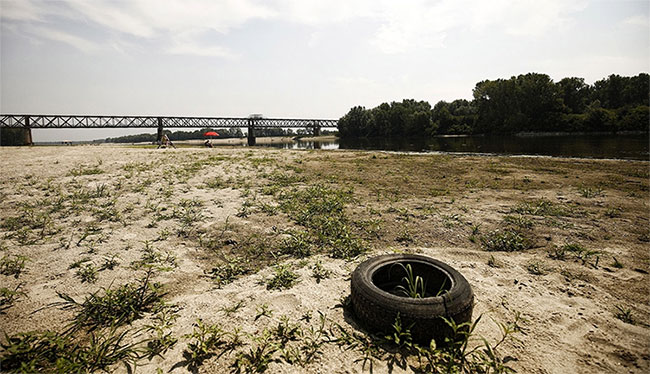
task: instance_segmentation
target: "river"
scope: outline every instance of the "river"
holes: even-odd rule
[[[318,142],[297,140],[289,143],[263,144],[258,145],[289,149],[311,149],[318,148],[323,149],[378,150],[418,152],[468,153],[506,155],[531,155],[564,157],[649,160],[649,139],[648,134],[619,135],[605,134],[589,135],[543,135],[521,136],[470,136],[436,137],[428,139],[401,138],[351,139],[340,139]]]

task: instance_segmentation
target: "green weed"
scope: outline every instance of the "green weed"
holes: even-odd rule
[[[520,203],[512,209],[512,212],[522,214],[528,214],[538,216],[570,216],[575,212],[569,207],[563,205],[557,204],[545,199],[539,199],[532,201],[524,202]]]
[[[365,246],[361,239],[352,231],[349,220],[345,213],[345,206],[351,199],[351,191],[336,190],[320,185],[314,185],[301,190],[295,189],[289,192],[284,192],[278,196],[280,203],[279,208],[297,223],[309,229],[314,239],[314,244],[329,250],[331,256],[337,258],[353,258],[365,251]]]
[[[614,262],[612,264],[613,267],[619,269],[623,268],[624,267],[622,263],[617,260],[616,257],[613,257]]]
[[[290,255],[294,257],[300,258],[304,258],[312,255],[312,248],[311,239],[309,233],[302,231],[286,231],[289,237],[282,240],[280,247],[280,253]]]
[[[221,177],[217,176],[206,180],[204,183],[205,188],[216,189],[220,189],[225,188],[226,184],[226,183]]]
[[[118,254],[112,254],[112,255],[105,257],[104,256],[104,261],[101,266],[99,270],[113,270],[116,266],[120,265],[118,260],[119,256]]]
[[[86,256],[72,263],[68,266],[68,269],[71,269],[80,268],[83,263],[91,261],[91,258]]]
[[[163,252],[156,250],[153,246],[151,241],[143,241],[144,247],[140,259],[132,262],[130,266],[131,268],[136,270],[145,269],[154,269],[158,271],[170,271],[178,266],[175,255],[170,252]]]
[[[279,342],[281,346],[285,346],[289,342],[298,339],[300,332],[300,325],[291,323],[289,321],[289,317],[285,315],[282,315],[276,327],[271,328],[271,332],[274,336],[275,339]]]
[[[315,279],[318,284],[321,280],[330,278],[332,272],[322,267],[322,262],[318,261],[313,265],[312,270],[312,277]]]
[[[196,371],[201,364],[207,359],[218,354],[219,352],[232,351],[242,344],[238,329],[231,333],[227,333],[217,325],[207,325],[199,318],[194,325],[193,332],[182,337],[186,339],[191,339],[183,353],[185,361],[183,364],[187,366],[190,371]]]
[[[80,279],[82,283],[95,283],[97,279],[97,270],[91,262],[90,264],[86,264],[82,265],[77,269],[76,276]]]
[[[8,288],[4,287],[0,287],[0,312],[11,307],[17,301],[22,297],[26,296],[26,292],[20,291],[21,285],[17,285],[16,288],[12,290]]]
[[[278,265],[274,267],[274,276],[267,281],[266,286],[268,290],[275,290],[288,289],[292,287],[297,283],[299,276],[291,270],[291,266],[287,264],[283,265]]]
[[[73,177],[88,175],[95,175],[105,173],[99,167],[99,163],[97,166],[93,166],[79,165],[68,173],[69,176],[75,176]]]
[[[105,289],[102,295],[99,291],[86,297],[83,302],[78,302],[68,295],[57,291],[58,296],[65,301],[58,303],[65,309],[71,309],[77,312],[71,324],[72,330],[77,330],[83,327],[88,327],[92,330],[98,327],[117,326],[129,323],[142,317],[144,313],[149,312],[160,306],[164,295],[162,285],[150,281],[152,272],[148,271],[145,276],[135,282],[126,284],[115,289]]]
[[[263,317],[266,317],[271,318],[273,314],[273,310],[271,309],[270,308],[268,304],[262,304],[256,307],[256,315],[254,319],[256,322],[259,318]]]
[[[544,264],[538,261],[534,261],[536,262],[531,262],[526,265],[526,268],[529,273],[535,275],[544,275],[548,273],[548,270]]]
[[[510,215],[506,215],[503,219],[505,223],[514,225],[514,226],[525,229],[531,229],[533,226],[533,222],[532,220],[521,215],[515,215],[517,216]]]
[[[616,311],[615,309],[615,314],[614,314],[616,318],[626,323],[634,325],[636,322],[632,314],[632,312],[630,308],[626,308],[620,305],[615,305]]]
[[[38,372],[57,373],[86,373],[102,371],[108,372],[111,367],[118,363],[123,363],[127,368],[128,372],[133,372],[136,363],[140,357],[138,350],[137,343],[129,344],[125,342],[128,331],[118,333],[114,327],[106,330],[91,332],[88,338],[81,340],[69,334],[60,334],[50,331],[21,333],[11,336],[5,335],[5,341],[0,344],[4,352],[0,358],[3,371],[22,373],[34,373]]]
[[[426,283],[424,279],[419,275],[414,275],[412,268],[410,264],[396,263],[395,265],[399,266],[404,271],[406,275],[401,280],[404,284],[396,285],[394,292],[403,296],[413,298],[423,298],[427,297],[426,292]]]
[[[24,270],[25,268],[25,262],[29,260],[27,256],[17,255],[9,256],[11,255],[4,255],[0,260],[0,274],[12,276],[17,279]]]
[[[229,317],[236,313],[247,304],[245,302],[244,300],[241,300],[236,303],[228,307],[222,307],[221,309],[227,317]]]
[[[235,361],[232,365],[234,373],[238,374],[245,373],[262,373],[267,370],[270,363],[280,361],[272,356],[281,348],[277,343],[273,341],[272,337],[269,331],[265,329],[262,333],[262,335],[255,338],[256,345],[250,347],[247,351],[239,352],[236,357]]]
[[[491,255],[488,260],[487,265],[494,268],[500,268],[501,266],[500,262],[496,260],[496,258],[492,255]]]
[[[578,191],[582,197],[587,198],[592,198],[602,196],[604,195],[604,192],[602,188],[598,187],[579,186]]]
[[[597,268],[600,252],[598,251],[590,250],[577,243],[567,243],[559,247],[555,246],[549,253],[549,257],[558,260],[564,260],[570,258],[580,261],[584,265],[591,265]]]
[[[174,307],[170,306],[161,308],[152,319],[153,323],[145,326],[144,329],[154,335],[148,342],[145,351],[149,359],[151,359],[155,356],[162,356],[165,352],[171,348],[177,343],[178,339],[172,335],[170,330],[178,316],[177,311]]]
[[[207,271],[208,276],[214,280],[219,288],[230,283],[242,275],[250,274],[252,271],[248,262],[240,258],[233,258],[231,259],[226,259],[226,262],[220,265],[213,267],[208,273]]]
[[[531,248],[532,244],[528,238],[518,231],[510,229],[501,230],[497,229],[481,237],[482,244],[485,250],[490,251],[499,251],[512,252],[525,250]]]

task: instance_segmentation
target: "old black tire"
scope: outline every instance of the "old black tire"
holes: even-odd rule
[[[390,254],[372,258],[360,264],[351,275],[351,303],[359,323],[372,331],[390,332],[399,312],[403,327],[413,324],[411,332],[414,341],[428,344],[433,338],[438,345],[444,344],[446,338],[451,338],[452,331],[441,316],[460,324],[471,321],[473,306],[473,293],[467,280],[456,270],[444,263],[426,256],[409,254]],[[396,274],[396,263],[411,264],[415,274],[421,275],[433,289],[440,287],[448,291],[441,295],[421,298],[413,298],[395,295],[386,291],[386,285],[401,279],[401,275]]]

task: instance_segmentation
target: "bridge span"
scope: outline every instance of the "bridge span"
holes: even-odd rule
[[[157,138],[161,139],[164,128],[223,128],[244,127],[248,129],[248,145],[255,145],[255,128],[303,128],[312,129],[315,136],[320,135],[320,128],[338,127],[338,120],[324,119],[269,118],[265,118],[260,115],[253,115],[246,117],[201,117],[179,116],[100,116],[78,115],[44,115],[22,114],[0,114],[0,128],[8,128],[23,129],[26,144],[32,144],[31,135],[31,128],[157,128]]]

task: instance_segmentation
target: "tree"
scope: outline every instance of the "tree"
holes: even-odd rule
[[[562,112],[569,113],[583,113],[589,103],[590,90],[589,86],[585,83],[584,78],[571,77],[560,80],[557,84],[559,86],[560,94],[564,107]]]

